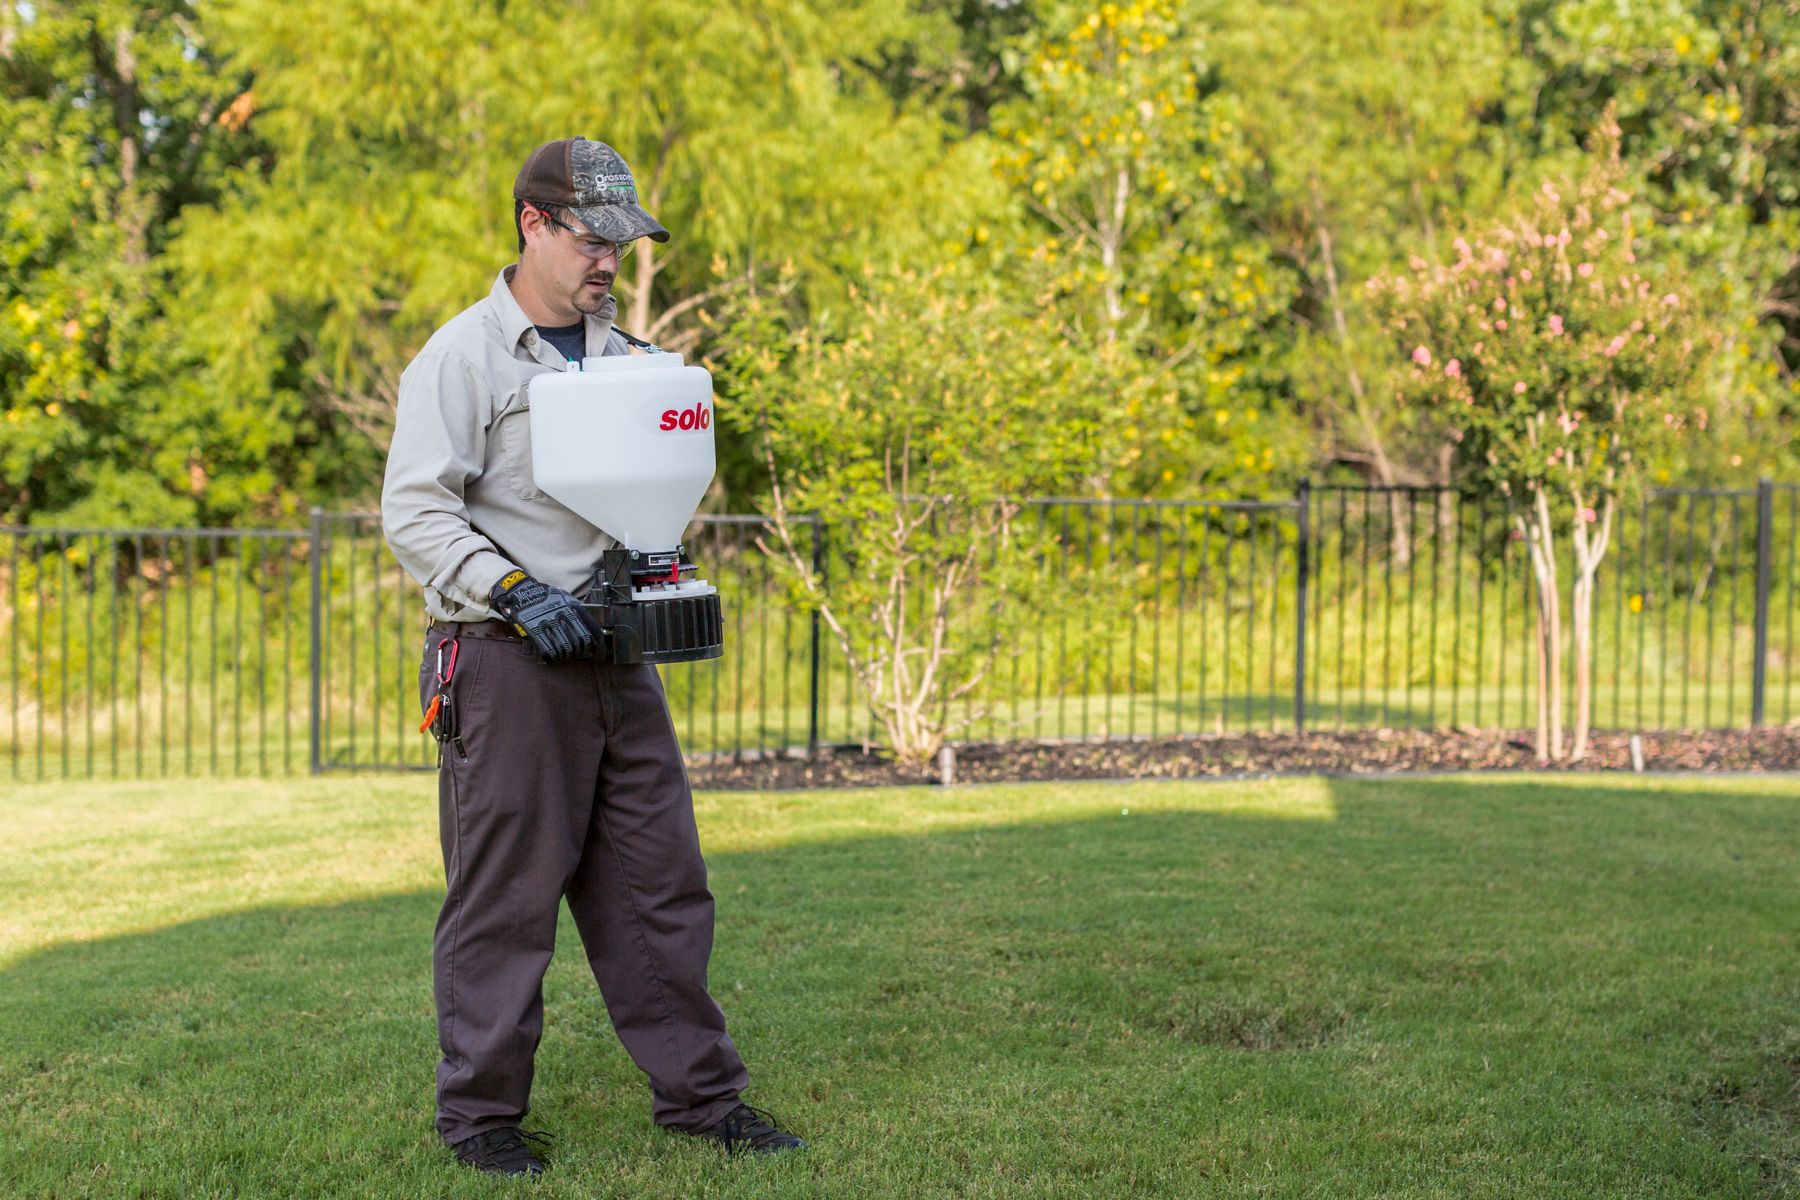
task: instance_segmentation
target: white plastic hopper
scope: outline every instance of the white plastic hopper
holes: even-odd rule
[[[535,482],[544,492],[631,549],[654,553],[675,550],[715,472],[711,374],[702,368],[685,365],[679,353],[586,358],[582,370],[540,375],[531,379],[529,397]]]

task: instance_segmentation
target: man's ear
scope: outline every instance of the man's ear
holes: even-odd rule
[[[520,225],[527,247],[534,248],[552,229],[542,212],[534,207],[528,206],[520,212]]]

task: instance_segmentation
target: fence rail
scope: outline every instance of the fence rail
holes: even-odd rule
[[[1248,729],[1338,731],[1379,727],[1528,727],[1534,723],[1533,582],[1524,548],[1501,502],[1428,488],[1304,486],[1291,500],[1108,501],[1039,498],[1021,503],[1016,526],[1036,543],[1035,577],[978,591],[964,616],[991,665],[984,683],[948,712],[962,740],[1170,737]],[[416,585],[393,561],[372,515],[317,513],[305,530],[0,528],[5,576],[0,580],[1,688],[13,702],[0,736],[0,773],[16,779],[430,768],[436,745],[416,731],[423,618]],[[1714,728],[1794,722],[1796,572],[1800,484],[1761,482],[1754,488],[1656,490],[1620,517],[1598,576],[1594,610],[1594,723],[1599,729]],[[881,741],[850,662],[765,549],[773,534],[763,516],[697,517],[687,545],[726,600],[726,656],[663,670],[676,729],[690,757],[748,756]],[[858,569],[828,530],[802,522],[796,552],[835,578]],[[1574,564],[1558,564],[1565,596]]]

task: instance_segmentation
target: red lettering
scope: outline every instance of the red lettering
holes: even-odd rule
[[[709,430],[711,421],[711,408],[702,401],[689,410],[665,410],[660,417],[659,429],[664,431],[685,430]]]

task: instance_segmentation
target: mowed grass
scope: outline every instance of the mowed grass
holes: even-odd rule
[[[701,796],[698,807],[720,913],[712,982],[752,1069],[752,1094],[812,1140],[803,1156],[741,1161],[649,1124],[647,1087],[614,1038],[568,922],[546,984],[547,1026],[529,1126],[558,1133],[550,1173],[529,1193],[549,1197],[1379,1197],[1767,1197],[1800,1189],[1800,780],[1507,778],[1034,786]],[[428,946],[441,888],[431,779],[343,777],[286,782],[36,785],[0,790],[0,1193],[20,1197],[486,1197],[525,1193],[454,1165],[431,1131],[434,1042]]]

